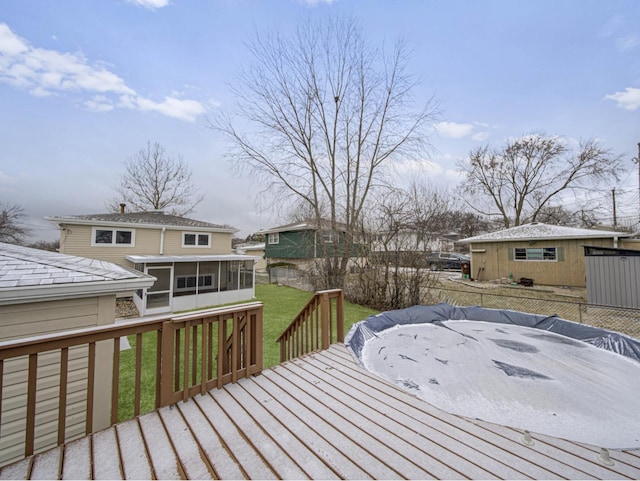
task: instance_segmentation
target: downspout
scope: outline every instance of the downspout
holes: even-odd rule
[[[164,241],[166,228],[167,227],[163,226],[161,231],[160,250],[159,254],[162,255],[164,254]]]

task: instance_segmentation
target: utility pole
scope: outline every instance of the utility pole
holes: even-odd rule
[[[638,179],[639,185],[638,189],[639,197],[639,217],[638,222],[640,226],[640,142],[637,144],[638,148],[638,156],[634,158],[631,160],[637,164],[638,164]]]
[[[617,227],[617,222],[616,207],[615,188],[613,188],[612,191],[613,211],[613,225],[614,231]]]

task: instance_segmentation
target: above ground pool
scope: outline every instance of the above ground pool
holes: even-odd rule
[[[524,430],[613,449],[640,448],[640,341],[621,334],[572,322],[553,316],[543,316],[512,311],[439,304],[386,312],[356,323],[344,341],[364,368],[412,393],[444,411]]]

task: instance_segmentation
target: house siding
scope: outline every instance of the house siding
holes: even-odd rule
[[[290,259],[307,259],[315,257],[314,246],[314,231],[293,231],[291,232],[279,232],[279,244],[270,244],[268,238],[265,247],[265,254],[267,258]]]
[[[127,267],[132,267],[132,263],[124,258],[128,255],[200,255],[223,254],[231,253],[231,233],[211,233],[211,247],[182,247],[182,232],[194,232],[187,227],[178,230],[170,229],[165,229],[164,243],[161,242],[163,232],[158,228],[149,228],[132,225],[121,229],[135,229],[135,246],[92,246],[92,230],[94,226],[88,225],[65,225],[66,229],[61,231],[60,251],[61,253],[112,262]]]
[[[0,340],[4,341],[80,328],[114,323],[115,295],[104,296],[9,305],[0,306]],[[26,418],[27,378],[27,357],[4,362],[4,379],[0,447],[0,464],[23,457]],[[57,400],[59,393],[59,351],[38,356],[38,367],[35,440],[35,450],[41,450],[57,445]],[[69,349],[68,400],[66,436],[68,440],[84,435],[85,426],[87,369],[87,347]],[[96,379],[102,380],[96,385],[93,423],[96,430],[108,427],[110,422],[108,404],[112,373],[112,342],[96,344]]]
[[[613,247],[613,239],[576,239],[546,240],[536,241],[534,245],[527,241],[471,243],[472,256],[471,267],[471,276],[481,281],[497,280],[512,277],[515,282],[521,277],[532,278],[535,284],[546,285],[581,287],[586,287],[586,277],[584,251],[582,246],[589,245],[604,247]],[[559,261],[515,261],[509,253],[513,248],[531,248],[529,247],[542,248],[556,247],[562,250],[558,253]],[[483,250],[487,252],[473,252]]]

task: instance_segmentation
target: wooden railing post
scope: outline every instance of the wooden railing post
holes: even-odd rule
[[[321,349],[328,349],[330,344],[329,313],[330,305],[329,301],[329,297],[327,293],[323,293],[320,300],[321,334]]]
[[[171,321],[167,321],[162,323],[162,350],[161,359],[162,357],[160,372],[161,370],[160,403],[160,407],[161,407],[171,404],[171,400],[172,396],[174,379],[173,380],[174,343],[173,326]]]
[[[345,336],[344,311],[344,295],[342,290],[336,298],[336,306],[337,314],[336,312],[337,324],[337,342],[343,343]]]

